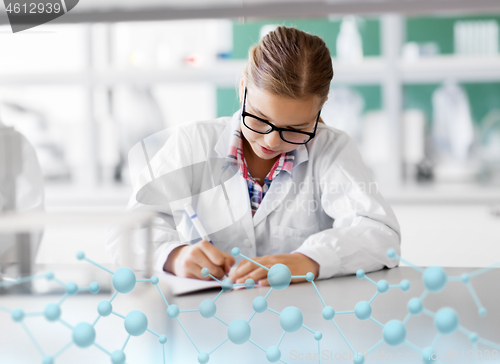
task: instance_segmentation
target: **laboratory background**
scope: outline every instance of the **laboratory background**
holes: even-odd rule
[[[27,264],[38,267],[55,267],[76,280],[88,281],[101,277],[88,265],[83,268],[75,260],[75,251],[82,250],[100,264],[110,267],[112,262],[105,249],[107,225],[95,220],[110,218],[124,211],[132,192],[128,152],[143,139],[165,129],[191,121],[231,116],[240,108],[237,87],[249,48],[278,25],[293,26],[321,37],[330,49],[334,71],[330,94],[321,114],[326,124],[346,131],[356,142],[385,199],[390,203],[402,228],[401,255],[418,266],[487,267],[500,259],[500,3],[486,0],[454,1],[313,1],[216,0],[212,1],[145,1],[83,0],[68,14],[52,22],[13,35],[2,7],[0,13],[0,161],[6,161],[8,131],[11,126],[24,137],[16,156],[27,161],[36,156],[40,167],[25,163],[23,171],[16,171],[41,191],[18,198],[18,210],[44,210],[67,222],[38,232],[39,246]],[[84,216],[89,221],[71,226],[71,215]],[[0,181],[8,181],[9,175],[0,164]],[[9,212],[9,204],[2,203],[3,212]]]

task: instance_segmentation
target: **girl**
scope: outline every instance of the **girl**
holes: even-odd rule
[[[182,225],[176,217],[175,202],[157,208],[163,217],[154,234],[156,268],[181,276],[203,279],[200,270],[206,266],[212,275],[220,279],[237,263],[230,253],[233,247],[239,247],[242,254],[267,267],[280,263],[287,265],[293,275],[304,275],[310,271],[319,279],[355,273],[360,268],[368,272],[397,265],[385,256],[390,247],[400,254],[400,229],[394,213],[381,196],[352,139],[342,131],[325,125],[320,116],[322,105],[326,102],[333,74],[330,52],[322,39],[294,28],[280,26],[262,38],[259,44],[250,49],[248,63],[241,76],[239,95],[242,107],[233,116],[183,125],[173,141],[158,153],[159,157],[151,163],[153,170],[160,170],[180,159],[186,159],[181,165],[196,166],[193,150],[204,149],[208,160],[223,158],[226,162],[221,169],[213,163],[209,166],[212,180],[220,181],[220,185],[213,189],[207,214],[206,203],[198,203],[196,209],[201,220],[209,227],[213,244],[204,240],[190,245],[191,238],[181,239]],[[172,197],[168,201],[180,200],[187,195],[180,191],[182,185],[188,186],[191,196],[200,196],[207,190],[201,186],[194,167],[181,176],[162,181]],[[237,284],[251,278],[262,285],[267,285],[267,270],[243,260],[229,276]],[[220,205],[231,207],[231,224],[221,224],[222,228],[210,229],[225,218]],[[229,163],[236,171],[227,178],[217,171],[226,169]],[[148,204],[143,201],[133,201],[129,207],[135,209]],[[208,180],[208,174],[200,171],[201,180]],[[195,193],[194,184],[200,185]]]

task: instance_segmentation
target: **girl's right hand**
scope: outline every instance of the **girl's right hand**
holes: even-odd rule
[[[181,277],[194,278],[206,280],[211,280],[210,276],[204,277],[201,274],[202,268],[208,268],[211,275],[221,280],[229,271],[236,261],[232,255],[223,252],[207,241],[202,241],[195,244],[182,246],[176,248],[170,253],[164,266],[164,270]]]

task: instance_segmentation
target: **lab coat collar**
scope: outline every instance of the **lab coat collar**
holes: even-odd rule
[[[237,129],[241,119],[242,109],[235,112],[230,120],[227,124],[217,142],[214,148],[219,157],[227,157],[229,148],[233,134],[234,130]],[[304,162],[308,161],[308,150],[306,145],[301,145],[294,150],[295,156],[293,168],[294,169],[299,165]]]

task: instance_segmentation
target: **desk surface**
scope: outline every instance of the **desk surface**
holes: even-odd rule
[[[460,325],[487,340],[498,343],[496,350],[500,353],[500,296],[498,288],[500,269],[495,269],[470,279],[480,301],[488,311],[485,317],[480,316],[473,298],[462,282],[449,282],[441,292],[428,294],[424,302],[426,309],[436,313],[441,307],[452,307],[459,315]],[[133,309],[143,310],[147,315],[150,329],[167,336],[166,353],[167,363],[197,363],[198,352],[177,321],[167,317],[165,304],[154,286],[143,284],[127,295],[118,295],[113,302],[113,310],[125,314]],[[292,285],[282,291],[273,290],[268,297],[268,307],[278,312],[289,306],[300,308],[304,318],[304,325],[323,334],[321,342],[321,363],[334,363],[336,357],[349,355],[350,351],[344,339],[331,321],[322,318],[323,305],[312,284],[306,282]],[[397,288],[379,294],[371,303],[372,317],[382,324],[392,320],[403,320],[408,313],[407,304],[411,298],[420,296],[424,290],[420,273],[408,267],[400,267],[367,274],[375,282],[384,279],[391,285],[397,285],[404,279],[410,280],[411,288],[406,293]],[[364,279],[348,276],[315,282],[326,304],[338,311],[353,311],[358,301],[369,301],[377,291],[375,285]],[[0,341],[10,354],[0,354],[6,363],[41,362],[41,357],[20,326],[12,321],[8,313],[0,312]],[[227,326],[215,318],[205,319],[197,312],[184,312],[179,315],[179,320],[200,351],[210,352],[227,338]],[[334,321],[354,350],[366,351],[382,339],[382,327],[370,320],[361,321],[353,314],[336,315]],[[258,287],[251,290],[241,290],[222,293],[216,301],[217,310],[216,315],[226,323],[238,318],[249,319],[253,312],[252,303],[255,297],[267,295],[270,287]],[[310,331],[302,328],[293,333],[285,333],[280,345],[281,359],[288,363],[318,363],[318,344]],[[209,363],[267,363],[265,353],[250,342],[237,345],[228,340],[211,354]],[[283,333],[277,313],[266,311],[254,316],[250,322],[252,340],[264,348],[277,345]],[[97,303],[111,295],[98,294],[69,297],[63,306],[63,318],[73,326],[80,321],[92,322],[95,318]],[[162,350],[156,338],[147,332],[142,336],[130,338],[126,348],[127,363],[163,363]],[[48,352],[55,352],[71,340],[70,331],[60,324],[48,322],[41,317],[33,318],[27,324],[36,336],[43,335],[40,345],[47,348]],[[436,348],[442,363],[466,363],[468,353],[473,347],[466,335],[458,331],[448,335],[442,335]],[[127,337],[121,318],[112,315],[101,319],[96,326],[97,335],[96,342],[110,351],[121,348]],[[421,314],[408,319],[406,339],[420,348],[430,346],[437,334],[432,317]],[[384,363],[390,352],[395,362],[422,363],[416,356],[411,359],[415,351],[404,344],[396,347],[383,343],[373,351],[366,363]],[[95,347],[84,350],[71,346],[55,363],[112,362]],[[54,297],[0,296],[0,305],[12,308],[18,306],[32,311],[58,299]],[[202,300],[213,300],[221,290],[213,290],[177,297],[167,297],[170,304],[178,305],[181,310],[198,309]],[[456,276],[474,269],[447,268],[448,276]],[[478,350],[491,352],[494,347],[478,344]],[[446,351],[451,358],[454,349],[459,360],[445,359]],[[485,363],[500,363],[500,359],[488,359]],[[398,354],[411,356],[396,360]]]

